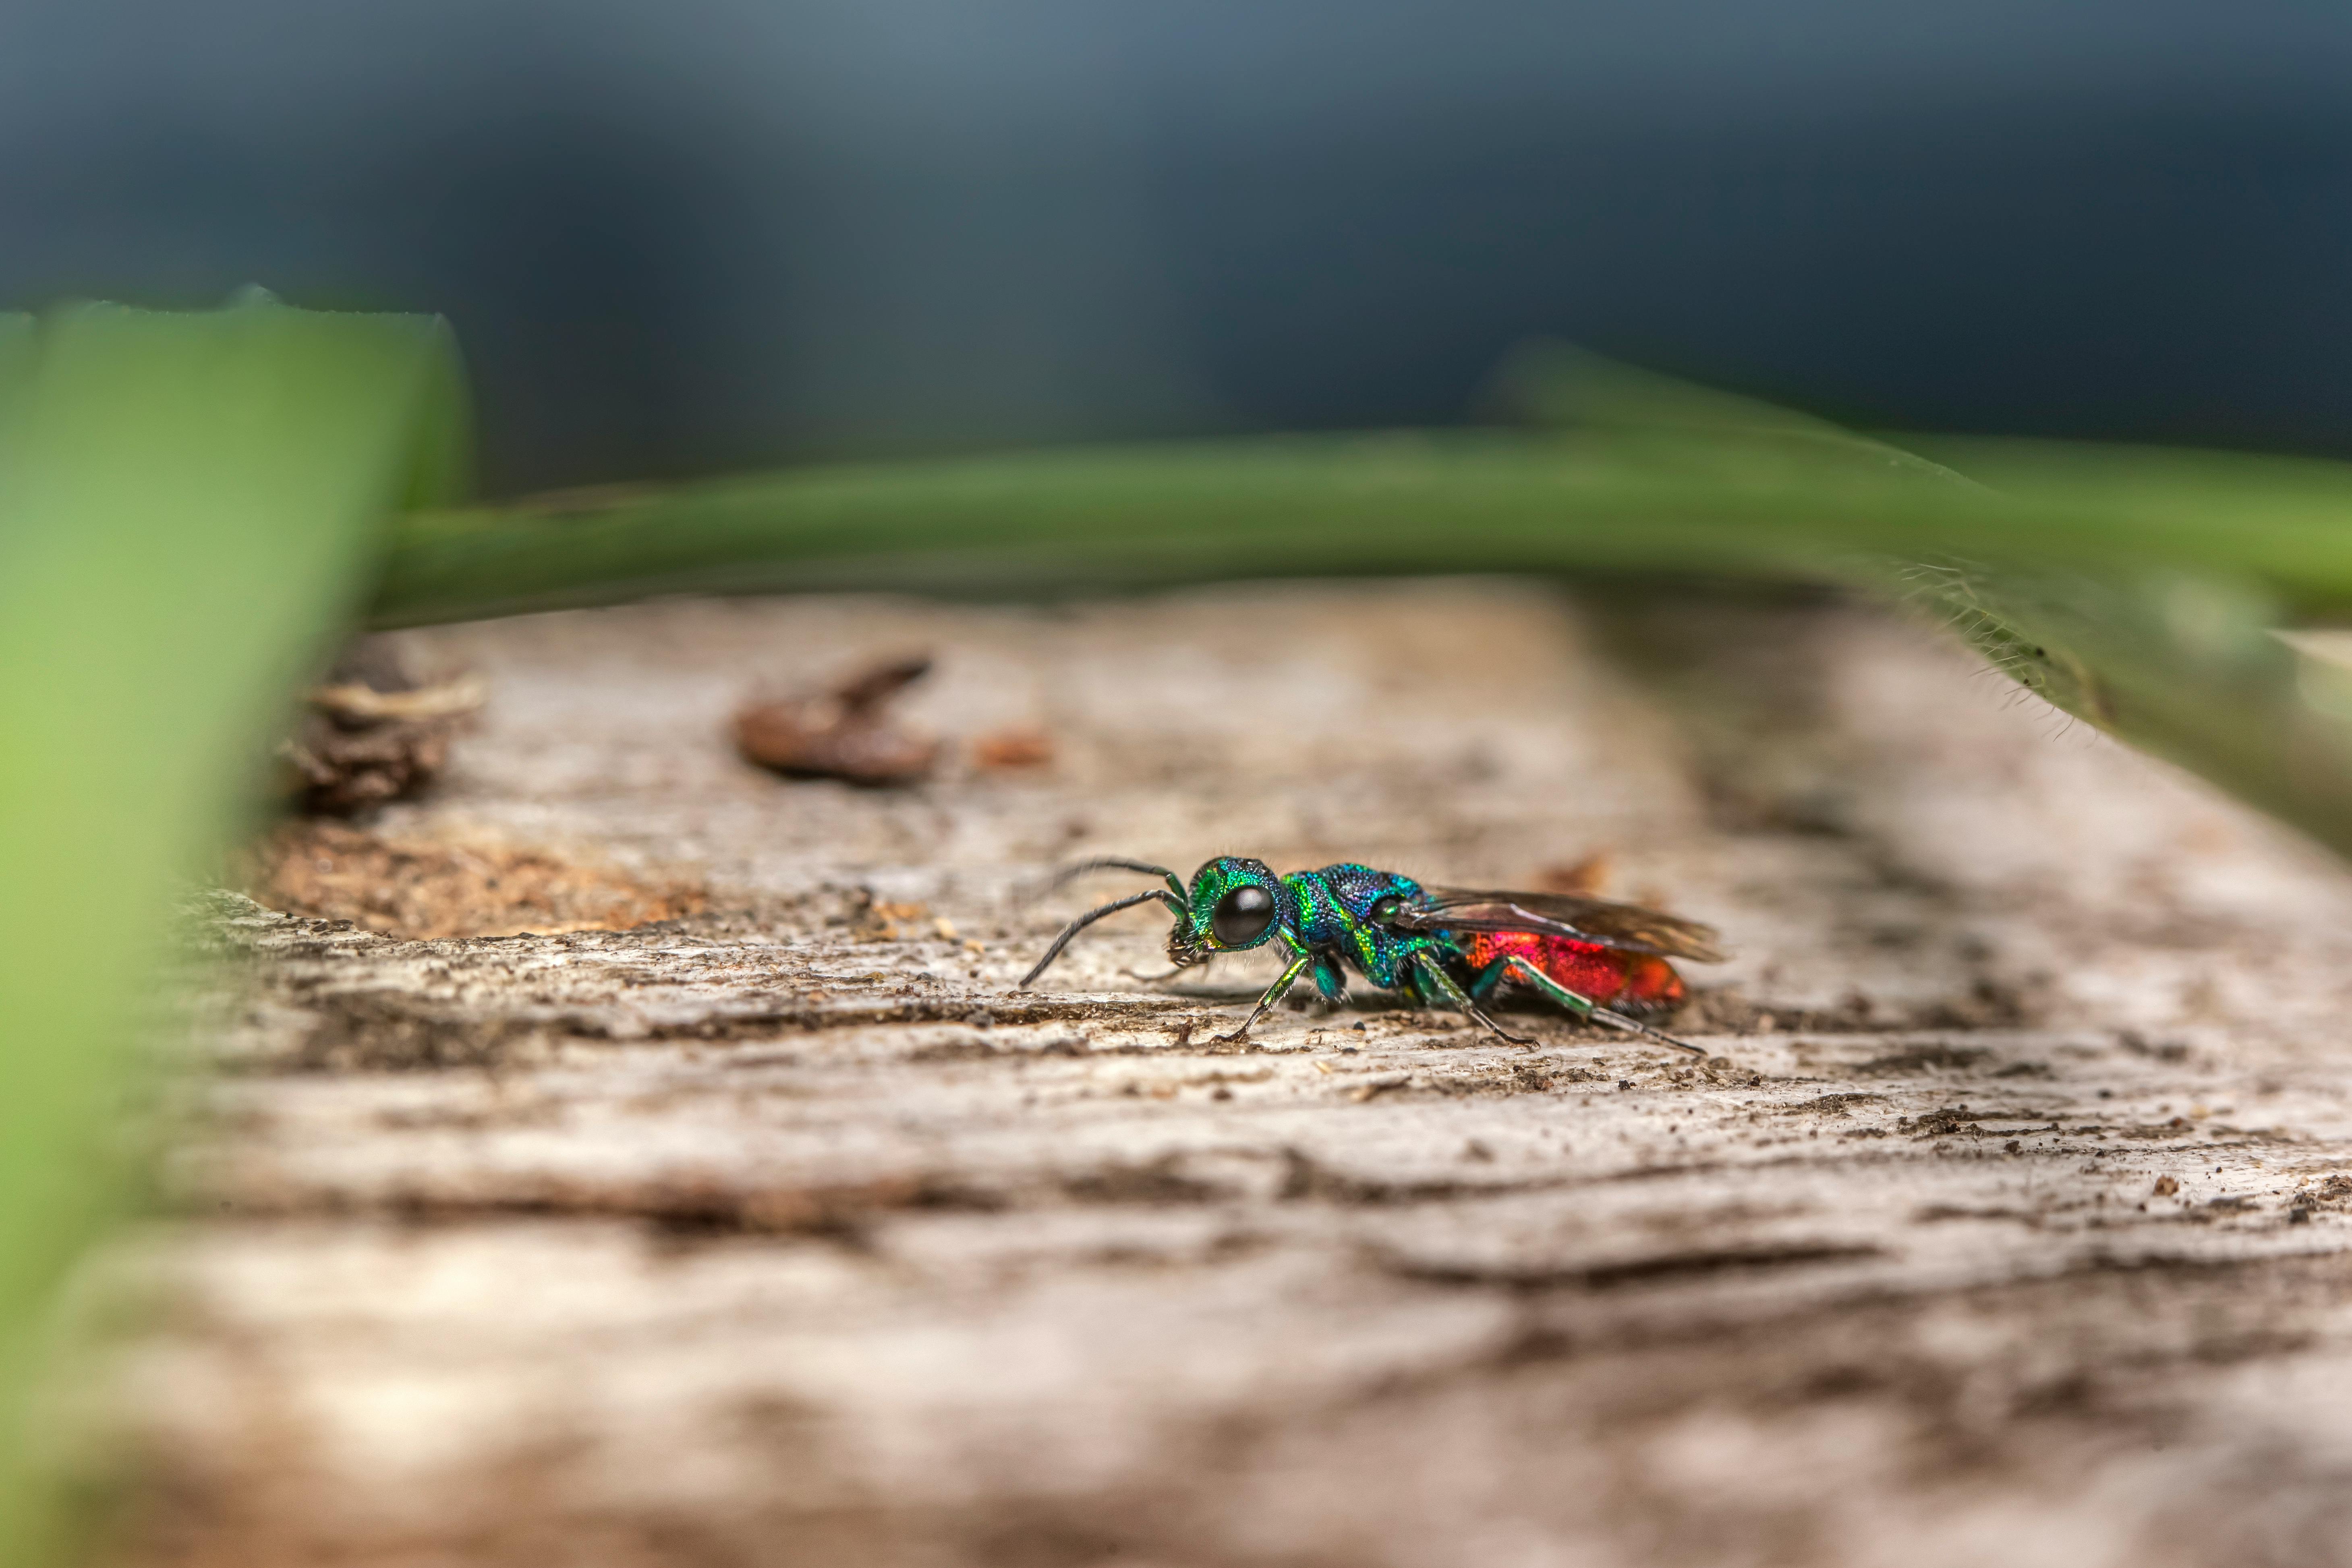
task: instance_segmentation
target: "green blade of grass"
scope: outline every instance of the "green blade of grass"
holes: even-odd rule
[[[432,319],[314,315],[258,300],[217,312],[173,316],[86,304],[0,324],[0,1563],[49,1561],[61,1520],[38,1479],[38,1444],[19,1417],[43,1341],[43,1312],[64,1270],[127,1193],[118,1122],[127,1091],[130,1049],[182,879],[196,870],[249,784],[289,693],[365,597],[382,542],[382,521],[398,504],[448,500],[462,463],[462,397],[446,330]]]
[[[1249,576],[1450,572],[1633,573],[1848,584],[1933,605],[2004,670],[2066,710],[2208,776],[2352,855],[2352,752],[2304,660],[2267,634],[2273,615],[2352,607],[2352,469],[2312,461],[2178,454],[2149,463],[2092,447],[1944,443],[1957,468],[1784,409],[1558,352],[1524,357],[1505,379],[1524,428],[1181,443],[795,471],[659,490],[621,491],[415,517],[402,526],[373,616],[384,626],[615,601],[652,593],[879,588],[1010,595]]]
[[[2352,672],[2303,653],[2273,633],[2277,602],[2248,580],[2129,565],[2097,575],[2054,572],[2033,564],[1975,561],[1888,574],[1878,585],[1934,608],[1997,668],[2063,710],[2200,775],[2352,858]]]
[[[1909,446],[2021,502],[2132,522],[2149,531],[2189,532],[2214,541],[2214,550],[2197,558],[2260,583],[2284,614],[2305,619],[2337,620],[2352,617],[2352,595],[2343,575],[2342,540],[2352,531],[2352,466],[2328,460],[2176,448],[1937,437],[1909,440]]]
[[[1808,416],[1564,350],[1539,346],[1520,355],[1503,375],[1504,398],[1532,419],[1681,436],[1699,444],[1777,440],[1863,472],[1905,475],[1923,495],[1969,496],[1991,510],[2074,521],[2081,531],[2159,541],[2084,558],[2061,540],[2042,546],[1991,528],[1959,542],[1966,549],[1849,556],[1832,569],[1850,584],[1929,608],[2005,674],[2062,710],[2204,776],[2352,857],[2352,680],[2273,635],[2286,590],[2313,585],[2308,568],[2352,528],[2352,478],[2336,465],[2214,454],[2115,451],[2020,442],[1936,442],[1953,468]],[[2280,541],[2300,537],[2306,549],[2278,551]]]
[[[2094,573],[2126,561],[2240,576],[2296,606],[2352,606],[2352,480],[2333,505],[2329,466],[2250,458],[2210,480],[2205,505],[2139,506],[2091,482],[2019,489],[1932,482],[1945,469],[1906,453],[1858,461],[1858,447],[1812,431],[1622,424],[1563,432],[1492,430],[1263,438],[1017,454],[888,465],[826,467],[677,487],[420,516],[404,525],[373,616],[383,626],[616,601],[657,593],[891,586],[1003,594],[1244,576],[1446,571],[1699,572],[1816,579],[1843,556],[1990,555]]]

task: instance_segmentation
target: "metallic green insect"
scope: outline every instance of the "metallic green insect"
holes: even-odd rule
[[[1682,1001],[1685,987],[1669,959],[1721,960],[1711,928],[1636,906],[1571,895],[1431,888],[1395,873],[1350,863],[1279,876],[1257,859],[1223,855],[1202,865],[1189,887],[1166,867],[1118,858],[1090,860],[1064,871],[1057,882],[1097,869],[1121,869],[1158,876],[1168,885],[1102,905],[1066,926],[1020,984],[1030,985],[1082,929],[1118,910],[1157,900],[1175,916],[1166,952],[1179,970],[1273,942],[1290,962],[1238,1028],[1217,1040],[1234,1043],[1305,974],[1328,999],[1344,1000],[1350,969],[1379,988],[1403,992],[1421,1005],[1450,1004],[1507,1042],[1533,1043],[1503,1029],[1481,1006],[1506,983],[1533,989],[1577,1016],[1698,1055],[1706,1051],[1650,1026],[1632,1014],[1660,1012]]]

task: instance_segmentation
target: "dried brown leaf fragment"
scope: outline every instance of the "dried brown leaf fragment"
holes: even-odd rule
[[[938,740],[899,728],[891,721],[887,709],[891,699],[931,668],[929,655],[879,662],[828,691],[753,701],[740,709],[732,721],[737,747],[747,761],[793,777],[833,778],[872,787],[906,784],[927,778],[937,763],[940,748]]]

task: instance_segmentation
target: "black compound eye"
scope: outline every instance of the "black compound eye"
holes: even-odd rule
[[[1218,942],[1235,947],[1254,941],[1264,935],[1274,918],[1274,900],[1265,889],[1254,884],[1245,884],[1234,889],[1219,900],[1211,915],[1211,929]]]

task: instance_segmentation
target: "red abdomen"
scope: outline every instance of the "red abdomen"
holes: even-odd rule
[[[1507,956],[1523,957],[1556,982],[1595,1003],[1632,1011],[1646,1011],[1675,1005],[1685,997],[1683,979],[1664,958],[1559,937],[1521,932],[1459,932],[1453,938],[1475,971]]]

